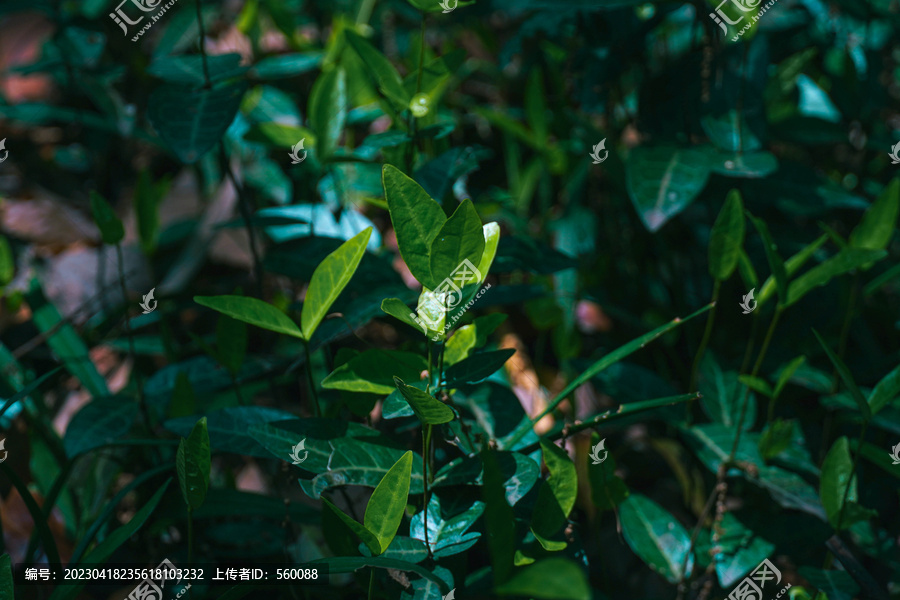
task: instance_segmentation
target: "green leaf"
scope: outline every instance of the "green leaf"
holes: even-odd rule
[[[194,511],[203,504],[209,485],[211,463],[209,434],[207,428],[207,417],[201,417],[194,426],[188,438],[180,440],[176,457],[176,468],[182,495],[189,510]]]
[[[900,178],[895,177],[885,188],[873,204],[866,210],[860,223],[850,234],[849,241],[851,248],[871,250],[885,250],[894,232],[900,210]]]
[[[337,250],[327,256],[318,266],[312,276],[303,305],[301,315],[302,332],[307,340],[312,339],[313,334],[331,306],[349,282],[356,270],[365,252],[373,227],[369,227],[342,244]]]
[[[397,298],[387,298],[382,301],[381,308],[383,312],[394,317],[417,330],[421,330],[426,336],[431,337],[438,332],[429,328],[427,322],[423,321],[424,327],[413,318],[416,314],[401,300]]]
[[[321,382],[324,389],[339,389],[349,391],[389,394],[395,390],[394,375],[405,381],[416,381],[420,379],[420,374],[427,369],[427,360],[417,353],[371,349],[365,351],[354,357],[348,362],[338,367]]]
[[[322,62],[323,53],[319,52],[284,54],[265,58],[256,63],[252,70],[252,74],[259,79],[274,79],[291,77],[311,71],[318,67]]]
[[[692,572],[694,560],[692,552],[687,558],[686,573],[682,573],[682,565],[690,547],[690,536],[681,524],[667,511],[645,496],[636,493],[630,495],[619,507],[622,531],[626,541],[633,551],[657,573],[663,576],[671,583],[677,583]]]
[[[715,569],[721,586],[726,590],[753,570],[765,559],[769,557],[776,546],[746,526],[730,512],[725,512],[721,524],[721,534],[718,543],[722,551],[715,558]],[[698,556],[701,551],[698,547]]]
[[[845,571],[826,571],[805,566],[801,566],[798,571],[799,575],[806,579],[815,587],[822,591],[828,600],[852,600],[858,596],[860,590],[859,586],[850,574]]]
[[[787,276],[792,276],[811,258],[828,239],[828,235],[822,235],[785,261],[784,265]],[[770,296],[775,292],[776,285],[774,277],[770,275],[763,284],[757,297],[759,305],[765,303]],[[757,284],[755,283],[747,287],[755,288]]]
[[[211,447],[218,451],[265,458],[271,457],[270,453],[251,436],[249,429],[254,425],[276,422],[295,418],[291,413],[274,408],[258,406],[231,406],[211,411],[206,415]],[[165,429],[183,437],[188,437],[199,417],[199,415],[174,418],[164,422]],[[289,446],[286,453],[281,457],[286,460],[290,452]],[[185,375],[182,371],[179,376]]]
[[[134,193],[135,213],[138,232],[142,248],[147,255],[155,250],[159,233],[159,205],[169,188],[169,178],[164,179],[157,184],[153,184],[148,170],[142,170],[138,178]]]
[[[723,371],[715,359],[712,353],[707,353],[702,360],[700,374],[698,381],[698,390],[702,396],[701,403],[704,409],[713,420],[731,429],[736,428],[740,418],[741,408],[746,392],[735,371]],[[752,428],[756,413],[756,396],[751,392],[747,399],[747,405],[743,429],[747,430]]]
[[[482,283],[487,276],[493,263],[499,245],[500,229],[497,222],[490,222],[483,225],[483,232],[485,243],[484,250],[480,261],[478,265],[478,269],[481,274],[481,279],[478,283]]]
[[[14,256],[8,240],[6,236],[0,235],[0,286],[5,286],[12,280],[15,274],[15,265]]]
[[[451,513],[450,508],[442,504],[438,494],[433,494],[429,500],[428,511],[428,542],[432,549],[433,557],[438,558],[459,554],[471,548],[482,537],[480,532],[465,533],[484,512],[485,504],[477,500],[459,512]],[[420,510],[412,518],[410,524],[410,536],[418,540],[425,540],[425,511]]]
[[[767,397],[772,397],[773,391],[769,383],[759,377],[753,377],[749,375],[742,375],[737,378],[739,382]]]
[[[386,200],[401,255],[415,278],[425,285],[432,280],[431,273],[431,248],[432,242],[441,230],[447,220],[440,205],[428,196],[419,184],[391,165],[384,165],[382,174]]]
[[[900,364],[894,369],[878,382],[870,394],[867,402],[871,409],[872,415],[876,414],[896,397],[900,394]]]
[[[82,407],[70,421],[65,433],[64,444],[67,455],[72,458],[96,448],[101,447],[127,434],[133,424],[139,408],[137,403],[118,397],[108,397],[96,399]]]
[[[836,355],[831,350],[817,331],[813,329],[814,334],[846,386],[866,420],[871,418],[872,412],[868,403],[862,393],[857,386],[849,370],[842,360]]]
[[[430,254],[430,279],[422,282],[427,288],[434,290],[466,261],[474,267],[480,263],[485,247],[485,239],[482,223],[471,201],[467,199],[460,204],[448,220],[447,219],[431,243]],[[460,287],[475,282],[468,279],[460,280],[453,280]]]
[[[325,497],[321,497],[322,502],[328,508],[346,525],[358,536],[374,556],[381,554],[381,549],[379,539],[363,525],[359,523],[351,517],[347,515]]]
[[[0,598],[7,600],[13,600],[14,596],[13,576],[12,572],[11,561],[9,554],[3,554],[0,558]]]
[[[208,70],[210,82],[214,83],[221,80],[239,76],[249,68],[240,66],[241,55],[237,53],[227,53],[227,54],[203,56],[199,55],[157,56],[147,69],[148,73],[171,83],[185,84],[191,86],[200,86],[205,84],[204,62]]]
[[[773,240],[766,224],[761,219],[754,217],[748,212],[748,216],[761,237],[763,241],[763,245],[772,275],[775,280],[779,298],[781,304],[786,305],[788,300],[788,279],[783,260],[777,251],[777,247]]]
[[[508,579],[513,566],[515,551],[515,521],[513,511],[506,498],[503,485],[503,479],[496,453],[485,444],[481,453],[483,468],[483,483],[482,492],[486,510],[484,514],[489,551],[493,568],[495,584],[503,583]]]
[[[390,61],[361,36],[349,29],[345,29],[345,36],[350,45],[366,65],[370,77],[385,96],[396,104],[398,108],[402,109],[408,106],[411,98],[404,88],[402,80]]]
[[[577,493],[577,476],[575,466],[564,449],[551,442],[542,439],[540,443],[544,459],[549,472],[549,478],[540,486],[532,517],[531,527],[536,536],[547,539],[555,535],[566,522],[569,514],[574,506]]]
[[[124,237],[124,228],[122,223],[106,200],[98,193],[92,190],[90,194],[91,207],[94,220],[100,230],[102,239],[105,244],[115,245],[121,242]]]
[[[744,223],[743,204],[739,190],[732,190],[728,195],[716,220],[711,232],[708,251],[709,271],[710,275],[719,281],[725,281],[730,277],[737,265],[744,238]]]
[[[194,301],[202,305],[241,321],[269,330],[299,338],[304,339],[303,333],[290,318],[274,306],[256,298],[230,295],[221,295],[219,296],[195,296]]]
[[[337,67],[320,75],[313,86],[309,102],[309,125],[317,134],[317,147],[320,159],[324,160],[332,155],[343,132],[347,114],[347,88],[345,72],[342,68]]]
[[[516,596],[552,600],[590,600],[592,596],[591,590],[586,576],[583,570],[577,563],[565,558],[547,558],[517,570],[505,583],[496,586],[494,591],[498,594],[504,596]]]
[[[775,421],[767,425],[762,434],[759,441],[758,446],[761,455],[767,461],[775,457],[790,447],[792,441],[794,426],[794,421],[790,420],[784,421],[780,419],[776,419]]]
[[[795,303],[813,289],[827,284],[832,278],[881,259],[887,256],[887,251],[881,250],[846,249],[798,277],[791,283],[785,306],[789,306]]]
[[[423,424],[433,425],[447,423],[453,420],[455,417],[453,410],[448,406],[426,392],[405,384],[400,378],[395,376],[393,379],[396,386],[413,410],[416,415]]]
[[[192,164],[216,146],[235,118],[245,90],[245,83],[233,84],[222,83],[208,89],[193,89],[177,85],[166,84],[154,89],[148,101],[148,119],[168,147],[183,163]]]
[[[385,551],[396,534],[404,513],[408,499],[410,488],[413,455],[412,451],[407,451],[390,469],[376,488],[368,503],[364,517],[364,525],[375,537],[380,546],[378,552],[372,551],[377,555]]]
[[[706,153],[696,149],[685,149],[668,146],[658,147],[638,147],[633,150],[626,164],[626,179],[629,196],[645,227],[651,232],[657,231],[672,217],[684,210],[700,193],[706,185],[710,172]]]
[[[799,356],[792,360],[780,373],[774,389],[773,397],[777,398],[781,393],[796,371],[805,363],[806,357],[804,356]]]
[[[855,474],[851,480],[853,464],[846,436],[842,436],[834,443],[823,461],[820,484],[820,497],[829,522],[838,531],[850,526],[855,521],[849,507],[845,508],[842,520],[838,523],[846,494],[846,503],[855,502],[857,498],[857,482]]]
[[[416,564],[401,560],[374,556],[372,557],[329,557],[317,559],[309,562],[308,565],[323,564],[328,565],[330,574],[350,573],[365,567],[371,567],[415,573],[427,579],[436,583],[444,594],[449,593],[450,588],[445,581],[427,569]]]
[[[449,367],[446,371],[445,376],[448,388],[452,388],[464,383],[476,383],[488,377],[502,367],[507,360],[515,354],[515,349],[506,349],[475,354],[464,360]]]
[[[499,312],[475,318],[471,324],[460,327],[446,343],[444,354],[444,363],[449,366],[455,364],[468,357],[472,351],[483,346],[487,343],[487,337],[502,323],[506,320],[507,315]]]

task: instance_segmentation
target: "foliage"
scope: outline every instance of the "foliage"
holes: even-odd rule
[[[24,101],[4,79],[0,100],[4,148],[0,249],[0,425],[8,459],[0,461],[0,598],[13,597],[12,564],[45,561],[73,566],[191,564],[318,566],[331,574],[322,597],[415,600],[495,598],[723,598],[767,558],[794,599],[897,598],[900,585],[898,494],[900,433],[900,238],[900,182],[888,152],[898,138],[897,85],[900,20],[886,1],[781,2],[768,9],[711,2],[414,0],[186,2],[119,24],[111,1],[36,2],[0,6],[4,19],[38,19],[51,33],[27,40],[29,61],[9,70],[45,86]],[[16,597],[107,598],[96,586],[15,584]],[[194,597],[238,598],[253,589],[195,584]],[[310,586],[267,588],[273,598],[315,597]]]

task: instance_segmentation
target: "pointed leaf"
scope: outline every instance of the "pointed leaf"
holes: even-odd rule
[[[889,404],[892,400],[900,394],[900,365],[897,367],[880,380],[870,394],[868,400],[868,404],[873,415]]]
[[[320,75],[313,86],[309,102],[309,125],[316,133],[317,150],[321,159],[326,159],[332,155],[343,132],[347,114],[347,88],[345,72],[342,68],[337,67]]]
[[[825,243],[828,239],[828,235],[822,235],[795,254],[784,262],[786,275],[793,276]],[[764,304],[771,295],[775,292],[776,284],[774,277],[770,275],[763,284],[757,296],[759,304]],[[752,285],[747,286],[753,288],[758,287],[755,281]]]
[[[664,146],[659,147],[638,147],[633,150],[626,164],[627,168],[626,176],[628,192],[634,206],[646,228],[651,232],[657,231],[672,217],[684,210],[696,198],[706,185],[710,173],[707,154],[698,150]]]
[[[401,255],[414,277],[423,284],[431,280],[431,244],[447,220],[442,208],[413,180],[391,165],[385,165],[383,169],[383,184],[388,208]]]
[[[420,379],[420,374],[427,369],[427,360],[418,354],[400,351],[390,351],[378,349],[369,349],[354,357],[348,362],[338,367],[322,381],[322,387],[326,389],[339,389],[349,391],[389,394],[395,390],[393,377],[397,376],[406,381],[416,381]]]
[[[394,102],[401,109],[407,107],[411,98],[404,88],[402,81],[397,71],[387,58],[362,37],[349,29],[345,29],[346,39],[365,64],[370,76],[384,96]]]
[[[575,466],[564,449],[551,442],[541,440],[541,447],[544,459],[550,475],[540,488],[533,513],[531,527],[535,535],[547,539],[555,535],[566,522],[569,514],[574,506],[577,493],[577,476]]]
[[[857,497],[857,483],[855,475],[851,481],[853,464],[849,449],[848,439],[844,435],[834,443],[823,461],[820,485],[820,497],[828,519],[829,523],[839,531],[851,523],[845,510],[842,523],[838,523],[845,496],[848,502],[855,501]]]
[[[856,384],[849,370],[842,360],[836,355],[831,350],[817,331],[813,329],[814,334],[846,386],[866,420],[871,419],[872,412],[868,403]]]
[[[406,324],[420,331],[429,338],[438,333],[428,327],[429,323],[423,320],[419,323],[415,321],[416,313],[411,309],[401,300],[397,298],[387,298],[382,301],[381,308],[383,312],[396,318]]]
[[[241,321],[266,329],[304,339],[302,332],[290,318],[278,309],[270,304],[255,298],[229,295],[207,297],[195,296],[194,301],[202,305]]]
[[[781,392],[793,376],[796,371],[805,363],[806,357],[804,356],[799,356],[790,362],[780,373],[774,389],[773,395],[777,398]]]
[[[692,571],[694,561],[692,552],[687,558],[686,573],[682,573],[682,565],[690,547],[690,535],[674,517],[659,505],[641,494],[632,494],[620,504],[619,512],[624,536],[627,543],[636,554],[656,572],[672,583],[677,583]]]
[[[106,200],[99,194],[92,190],[90,194],[91,207],[94,220],[100,230],[102,239],[105,244],[114,245],[122,241],[124,237],[124,228],[122,223]]]
[[[851,233],[849,237],[849,243],[852,248],[875,250],[885,250],[894,232],[900,212],[900,178],[895,177],[885,188],[873,204],[866,210],[860,223]]]
[[[407,451],[390,469],[376,488],[368,503],[364,518],[364,525],[375,537],[380,545],[377,554],[383,553],[388,547],[396,534],[403,517],[408,500],[411,479],[413,452]]]
[[[476,383],[490,376],[505,364],[507,360],[515,354],[515,349],[510,348],[501,350],[478,353],[446,369],[446,377],[447,387],[451,388],[464,383]]]
[[[730,277],[737,265],[744,238],[744,221],[743,204],[739,190],[732,190],[727,197],[712,229],[710,239],[708,252],[709,272],[712,277],[719,281],[725,281]]]
[[[797,302],[810,291],[815,288],[827,284],[832,278],[881,259],[887,256],[887,252],[883,250],[852,249],[843,250],[836,255],[798,277],[791,283],[785,306],[789,306]]]
[[[188,508],[193,511],[200,507],[205,499],[209,484],[211,462],[209,437],[206,417],[202,417],[195,425],[187,439],[182,439],[179,444],[176,457],[176,468],[182,495]]]
[[[517,570],[508,581],[495,587],[495,592],[500,595],[526,597],[550,600],[591,600],[592,594],[588,581],[583,569],[577,563],[565,558],[547,558]]]
[[[325,506],[329,509],[360,538],[373,555],[377,555],[381,553],[381,547],[378,538],[364,526],[345,513],[323,496],[321,499]]]
[[[748,216],[761,237],[769,266],[776,283],[780,304],[786,304],[788,299],[788,279],[783,260],[777,251],[777,247],[773,240],[766,224],[761,219],[754,217],[748,213]]]
[[[301,324],[303,336],[308,340],[312,338],[313,334],[331,306],[349,282],[356,270],[365,252],[373,227],[369,227],[344,243],[321,262],[313,273],[301,312]]]
[[[426,392],[406,384],[398,377],[394,376],[393,379],[398,389],[409,404],[420,421],[424,424],[433,425],[447,423],[453,420],[455,417],[453,410],[448,406]]]
[[[460,204],[451,216],[443,225],[431,243],[430,254],[430,280],[422,282],[429,289],[435,289],[467,260],[474,266],[480,263],[485,247],[485,240],[482,223],[471,201],[467,199]]]

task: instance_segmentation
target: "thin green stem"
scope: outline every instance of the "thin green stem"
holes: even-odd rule
[[[125,307],[125,315],[124,322],[129,345],[129,352],[132,363],[132,372],[134,376],[137,387],[139,405],[148,431],[152,432],[152,422],[144,395],[143,383],[138,366],[133,334],[128,313],[128,301],[127,288],[125,283],[124,262],[123,254],[121,244],[116,244],[117,263],[120,287]]]
[[[221,168],[224,170],[235,189],[238,199],[238,205],[245,228],[248,234],[248,240],[253,260],[256,279],[257,294],[259,298],[263,298],[263,279],[264,273],[261,259],[258,252],[255,232],[252,223],[252,213],[243,186],[239,184],[233,172],[225,149],[224,140],[219,144],[219,152]]]
[[[431,424],[426,424],[422,434],[422,458],[423,480],[424,531],[425,543],[429,556],[431,556],[431,550],[428,539],[428,504],[429,500],[428,495],[428,461],[427,459],[430,440]]]
[[[869,421],[867,418],[863,423],[860,434],[856,452],[854,456],[850,476],[846,487],[845,487],[838,518],[837,531],[840,531],[843,520],[844,511],[846,507],[847,499],[851,485],[855,476],[864,441],[868,426]]]
[[[370,571],[370,578],[369,583],[367,600],[373,600],[374,594],[374,576],[375,568],[373,567]]]
[[[846,349],[850,328],[853,318],[854,309],[858,298],[860,285],[859,284],[859,276],[857,272],[853,277],[850,296],[841,332],[837,355],[843,359]],[[839,375],[835,366],[832,376],[832,392],[837,392],[838,384]]]
[[[690,392],[696,391],[697,378],[701,362],[709,342],[711,335],[715,318],[717,303],[722,282],[716,279],[714,285],[711,302],[712,306],[707,318],[706,325],[692,368],[690,384],[688,390]],[[688,427],[691,423],[691,416],[694,402],[693,400],[686,403],[686,416]]]
[[[192,560],[193,556],[193,547],[194,549],[193,540],[193,513],[192,509],[188,506],[188,565],[193,564]]]
[[[741,374],[745,374],[751,358],[755,339],[759,328],[760,317],[760,313],[754,313],[754,316],[752,320],[751,329],[750,333],[748,337],[744,355],[739,373]]]
[[[303,344],[305,352],[306,361],[305,370],[307,374],[307,379],[311,395],[313,399],[314,413],[316,417],[321,417],[322,413],[316,389],[312,372],[311,354],[308,341],[303,340]]]
[[[779,304],[771,321],[753,369],[751,373],[751,377],[756,377],[764,359],[773,336],[776,327],[784,308]],[[745,386],[745,391],[742,402],[740,416],[737,424],[735,438],[728,458],[727,463],[731,463],[735,456],[738,446],[746,413],[750,390],[750,386]]]

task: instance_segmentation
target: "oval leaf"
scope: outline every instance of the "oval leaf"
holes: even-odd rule
[[[206,417],[202,417],[195,425],[187,439],[182,439],[179,444],[176,457],[176,468],[183,498],[191,511],[195,510],[200,507],[205,499],[209,484],[210,468],[211,464],[209,434],[208,434]]]
[[[377,539],[379,546],[378,552],[372,552],[379,555],[386,550],[396,534],[402,519],[408,500],[411,477],[413,455],[411,451],[407,451],[390,469],[376,488],[369,500],[364,517],[364,525]]]
[[[241,321],[266,329],[304,339],[302,332],[290,318],[274,306],[255,298],[230,295],[223,295],[209,297],[195,296],[194,301],[202,305]]]
[[[395,376],[393,379],[396,386],[422,423],[433,425],[447,423],[453,420],[455,416],[451,408],[426,392],[406,384],[400,378]]]
[[[656,572],[675,584],[683,578],[682,565],[690,547],[690,536],[681,524],[669,513],[647,497],[634,493],[624,500],[620,506],[620,516],[625,540],[635,553]],[[692,553],[687,560],[687,574],[691,572],[694,560]]]
[[[712,229],[708,250],[709,271],[710,275],[719,281],[727,280],[736,268],[744,239],[744,222],[743,205],[740,193],[736,190],[732,190],[727,197]]]
[[[124,228],[122,223],[106,200],[101,195],[94,191],[91,191],[90,196],[91,207],[94,220],[100,230],[102,239],[104,243],[112,245],[118,244],[124,237]]]

